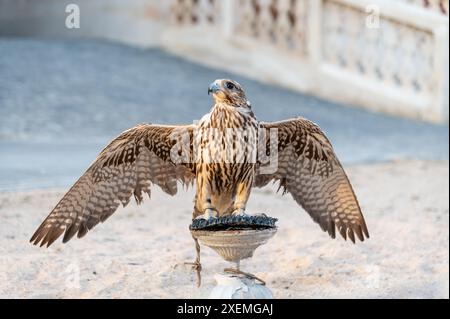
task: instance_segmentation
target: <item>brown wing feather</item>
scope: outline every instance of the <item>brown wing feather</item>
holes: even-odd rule
[[[98,223],[104,221],[115,212],[119,205],[127,205],[133,194],[138,204],[143,200],[143,193],[147,193],[150,198],[150,187],[152,183],[158,185],[168,194],[175,195],[177,191],[177,180],[187,185],[193,182],[195,174],[190,167],[172,162],[170,153],[174,137],[187,133],[192,134],[192,126],[159,126],[147,124],[142,124],[124,132],[111,142],[99,155],[95,161],[64,196],[36,231],[30,240],[33,244],[50,245],[64,232],[63,242],[68,242],[76,233],[79,238],[83,236]]]
[[[365,236],[369,239],[369,233],[356,197],[349,181],[327,138],[317,125],[303,118],[271,123],[261,123],[262,128],[266,130],[266,152],[268,152],[270,144],[277,142],[269,140],[269,129],[274,128],[278,129],[278,168],[274,174],[257,174],[255,181],[255,186],[260,187],[267,185],[270,181],[278,181],[284,192],[289,192],[296,201],[307,211],[314,221],[318,223],[324,231],[328,232],[334,239],[336,227],[344,239],[348,237],[355,243],[355,234],[362,242]]]

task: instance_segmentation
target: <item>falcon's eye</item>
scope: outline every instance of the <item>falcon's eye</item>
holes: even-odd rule
[[[227,82],[226,85],[227,89],[230,89],[231,90],[235,88],[235,85],[233,83],[229,82]]]

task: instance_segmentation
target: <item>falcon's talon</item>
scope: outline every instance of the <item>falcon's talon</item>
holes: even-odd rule
[[[197,216],[195,219],[200,219],[209,220],[216,219],[218,217],[218,213],[215,209],[207,208],[209,209],[205,209],[204,214],[202,215]]]
[[[262,217],[266,218],[269,216],[267,214],[263,213],[259,213],[252,216],[258,217]]]

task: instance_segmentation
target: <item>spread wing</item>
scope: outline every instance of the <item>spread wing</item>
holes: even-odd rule
[[[344,239],[348,237],[355,243],[355,234],[362,242],[365,236],[369,239],[369,233],[356,197],[349,181],[342,167],[333,150],[331,143],[317,125],[303,118],[298,118],[284,121],[269,123],[261,123],[266,155],[270,155],[270,145],[274,151],[278,148],[278,166],[275,172],[267,174],[262,174],[261,165],[255,179],[255,187],[261,187],[266,185],[271,181],[279,181],[280,188],[283,188],[283,194],[287,192],[291,194],[295,201],[305,209],[316,223],[334,239],[336,227]],[[270,129],[276,129],[278,133],[278,146],[275,137],[270,141]],[[259,158],[265,155],[260,153]]]
[[[50,245],[64,232],[63,242],[70,240],[76,233],[79,238],[83,236],[98,223],[104,221],[115,212],[119,205],[127,205],[133,194],[138,204],[143,200],[143,193],[147,193],[150,198],[150,187],[152,183],[161,187],[163,191],[171,195],[175,195],[177,191],[177,180],[189,185],[194,179],[195,173],[184,163],[175,164],[171,155],[172,147],[179,138],[188,134],[189,141],[193,130],[192,126],[162,126],[146,124],[141,124],[124,132],[116,138],[101,152],[93,163],[64,196],[36,231],[30,240],[33,244]]]

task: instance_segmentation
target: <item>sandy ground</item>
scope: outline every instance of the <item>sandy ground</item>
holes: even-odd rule
[[[253,191],[248,212],[264,212],[279,218],[279,232],[266,246],[258,248],[252,260],[243,262],[242,269],[265,279],[277,298],[349,297],[354,298],[382,297],[393,298],[449,297],[448,252],[449,247],[448,144],[448,125],[435,125],[373,113],[265,84],[234,74],[196,64],[157,49],[136,48],[105,41],[0,38],[0,143],[0,297],[63,298],[127,298],[206,297],[214,284],[214,275],[228,265],[208,247],[203,248],[203,285],[199,290],[195,285],[195,274],[182,262],[194,260],[195,251],[188,227],[191,216],[193,189],[172,198],[155,188],[152,199],[139,208],[134,203],[120,210],[103,225],[99,225],[85,238],[64,245],[59,241],[47,250],[27,243],[34,231],[68,188],[106,143],[123,130],[142,122],[169,124],[188,123],[203,116],[212,105],[205,88],[216,78],[233,78],[243,84],[259,120],[274,121],[301,115],[319,124],[331,139],[339,158],[346,166],[364,211],[371,236],[370,240],[354,245],[341,239],[331,240],[289,196],[274,195],[271,188]],[[413,161],[396,161],[400,159],[417,159]]]
[[[448,161],[400,161],[380,164],[351,166],[347,169],[365,214],[371,237],[368,241],[354,245],[341,239],[331,240],[295,203],[290,197],[272,194],[273,187],[254,190],[247,211],[264,212],[279,218],[279,231],[267,244],[257,249],[253,258],[242,263],[242,269],[253,273],[266,280],[276,298],[449,298],[449,180]],[[155,188],[152,198],[139,207],[133,203],[119,211],[104,224],[98,226],[82,240],[73,240],[66,245],[58,241],[49,249],[34,247],[27,242],[33,232],[65,191],[61,189],[0,193],[0,298],[205,298],[214,285],[214,273],[219,272],[228,264],[206,246],[202,252],[204,272],[202,288],[196,288],[194,273],[182,262],[193,260],[195,251],[188,229],[193,191],[181,192],[173,199]]]

